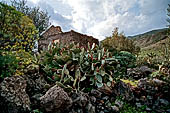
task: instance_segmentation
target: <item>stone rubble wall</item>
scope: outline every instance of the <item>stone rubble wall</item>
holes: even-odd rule
[[[88,44],[88,42],[92,45],[94,43],[98,45],[99,45],[99,43],[98,39],[96,39],[91,36],[84,35],[80,33],[76,32],[72,30],[68,32],[62,32],[60,27],[58,28],[52,26],[50,29],[45,32],[42,36],[43,38],[42,37],[39,41],[39,49],[43,49],[44,47],[46,50],[51,41],[52,44],[55,40],[59,40],[57,41],[64,43],[62,44],[66,44],[66,45],[71,43],[72,42],[79,43],[80,45],[81,46],[87,48]]]

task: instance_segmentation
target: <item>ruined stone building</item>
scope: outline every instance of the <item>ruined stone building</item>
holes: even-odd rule
[[[56,42],[60,42],[67,45],[67,44],[71,44],[69,43],[73,42],[81,44],[79,45],[84,47],[87,48],[88,41],[91,45],[94,43],[96,43],[98,46],[99,42],[98,39],[96,39],[91,36],[84,35],[79,33],[72,30],[68,32],[62,32],[61,28],[60,26],[56,26],[56,27],[52,25],[53,26],[51,26],[45,31],[41,33],[41,37],[39,41],[39,49],[43,49],[44,48],[46,49],[50,43],[58,41]]]

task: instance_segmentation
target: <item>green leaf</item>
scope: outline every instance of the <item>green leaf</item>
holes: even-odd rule
[[[48,46],[48,52],[51,48],[51,41]]]
[[[112,81],[113,81],[113,77],[112,79],[111,75],[109,75],[109,80]]]
[[[53,80],[49,77],[47,75],[47,79],[50,81],[55,81]]]
[[[65,86],[60,82],[57,81],[56,84],[62,88],[66,88],[66,86]]]
[[[95,47],[95,43],[94,42],[91,49],[92,51]]]
[[[101,53],[99,51],[98,56],[98,60],[101,60]]]
[[[77,69],[75,75],[76,79],[77,78],[81,76],[81,73],[79,69]]]
[[[113,57],[112,58],[108,58],[104,60],[111,61],[119,61]]]
[[[64,76],[67,65],[68,64],[65,64],[62,70],[62,75],[60,81],[61,83],[63,80]]]
[[[75,88],[77,82],[77,78],[74,79],[73,87]]]
[[[101,62],[102,66],[105,62],[105,60],[102,60]]]
[[[69,70],[67,69],[65,69],[64,72],[66,75],[69,75]]]
[[[73,85],[74,89],[75,87],[78,79],[81,75],[80,70],[78,68],[75,73],[75,77]]]
[[[83,76],[80,81],[84,81],[86,78],[86,76]]]
[[[101,75],[104,76],[106,74],[104,70],[101,70]]]
[[[96,76],[98,73],[95,69],[93,76],[94,74]]]
[[[104,47],[102,50],[102,55],[103,57],[105,52],[104,51]]]
[[[62,73],[62,69],[57,69],[57,73],[63,74]]]
[[[107,58],[109,57],[109,55],[111,53],[107,52]],[[108,51],[108,50],[107,50]]]
[[[85,65],[87,65],[88,67],[89,63],[88,61],[87,61],[85,61]]]
[[[64,91],[69,92],[70,92],[74,89],[70,86],[68,84],[67,86],[64,90]]]
[[[93,62],[91,67],[92,71],[94,71],[94,64]]]
[[[82,51],[82,55],[84,55],[85,49],[83,48],[80,50]]]
[[[98,82],[102,83],[102,77],[98,74],[96,75],[97,81],[100,81]]]
[[[103,86],[103,83],[100,83],[96,82],[97,87],[99,88]]]
[[[89,85],[94,85],[95,79],[94,81],[94,77],[90,77],[90,81],[93,82]]]
[[[55,81],[59,81],[60,79],[60,78],[56,73],[55,71],[54,75],[55,77]]]
[[[58,65],[58,64],[54,59],[52,62],[53,65]]]
[[[63,84],[67,84],[66,83],[70,82],[71,78],[69,78],[65,77],[64,80]]]
[[[84,54],[85,53],[80,53],[80,64],[83,62]]]
[[[111,87],[109,86],[111,86],[111,82],[107,82],[107,86]]]

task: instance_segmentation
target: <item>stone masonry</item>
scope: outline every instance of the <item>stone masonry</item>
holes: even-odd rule
[[[61,42],[62,44],[66,44],[66,45],[71,43],[72,42],[81,44],[79,45],[86,48],[87,48],[88,41],[91,45],[94,43],[98,45],[99,43],[98,39],[93,38],[92,36],[88,36],[74,31],[72,30],[68,32],[62,32],[61,28],[60,26],[56,26],[56,27],[52,25],[53,26],[51,26],[45,31],[41,34],[41,37],[39,41],[39,49],[43,49],[43,48],[47,49],[47,48],[50,43],[51,41],[51,43],[56,42]]]

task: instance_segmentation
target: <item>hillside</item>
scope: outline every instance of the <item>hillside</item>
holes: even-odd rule
[[[167,42],[168,38],[168,28],[163,28],[165,29],[160,29],[154,30],[141,34],[133,36],[129,36],[128,38],[130,38],[134,40],[136,44],[137,45],[141,47],[143,49],[154,49],[152,48],[156,49],[160,48],[162,44]]]

